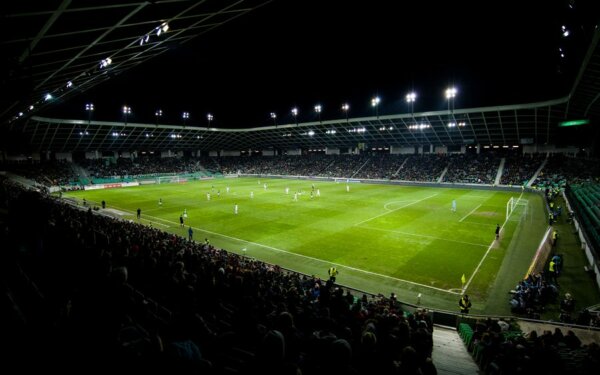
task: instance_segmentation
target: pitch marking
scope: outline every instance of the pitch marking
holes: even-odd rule
[[[459,222],[463,222],[464,218],[465,219],[473,213],[480,207],[483,205],[481,204],[480,204],[472,210],[466,215],[459,220]]]
[[[430,196],[412,202],[394,209],[388,211],[370,218],[362,221],[358,223],[354,224],[354,226],[358,226],[365,223],[390,213],[401,209],[412,205],[423,201],[436,196],[440,194],[438,193],[437,193]]]
[[[446,242],[452,242],[470,245],[484,247],[489,246],[485,244],[480,244],[461,241],[444,238],[437,237],[433,236],[417,234],[406,232],[399,231],[395,230],[385,229],[367,226],[360,226],[360,228],[382,231],[401,234],[409,236],[422,237],[431,239],[440,240]]]
[[[454,294],[461,294],[459,293],[444,289],[431,286],[389,276],[341,264],[339,264],[308,256],[291,252],[285,250],[262,244],[227,235],[196,227],[191,227],[194,229],[206,233],[231,239],[275,251],[308,259],[327,264],[331,264],[358,272],[372,275],[397,281],[419,286],[444,292]],[[157,217],[149,216],[154,219],[169,223],[176,224],[175,222]]]

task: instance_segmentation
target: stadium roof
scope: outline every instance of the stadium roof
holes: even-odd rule
[[[288,124],[246,129],[224,129],[137,123],[55,119],[35,117],[22,129],[22,133],[35,151],[152,150],[246,150],[335,148],[376,147],[407,147],[429,145],[480,145],[510,146],[535,143],[547,143],[556,136],[558,122],[564,119],[567,98],[557,100],[531,104],[379,116]]]
[[[36,115],[54,103],[63,102],[117,76],[171,49],[270,2],[270,0],[227,1],[207,0],[203,1],[173,0],[142,2],[95,1],[79,2],[66,0],[61,2],[11,2],[2,11],[2,89],[0,105],[0,124],[23,112],[22,119],[1,130],[6,133],[4,147],[9,150],[54,151],[169,149],[199,149],[204,150],[294,148],[355,147],[362,144],[368,147],[475,144],[504,146],[532,143],[538,144],[564,142],[568,140],[563,130],[557,128],[558,123],[566,119],[589,118],[596,121],[600,113],[600,53],[598,28],[594,29],[593,39],[570,94],[564,98],[539,103],[437,111],[332,119],[324,116],[326,121],[291,123],[289,115],[278,120],[278,127],[265,120],[265,127],[246,129],[209,129],[204,127],[135,122],[133,116],[120,122],[95,121],[91,116],[84,120],[53,119]],[[589,131],[582,138],[590,141]],[[168,33],[162,32],[168,24]]]
[[[178,0],[134,1],[96,0],[90,1],[35,1],[26,0],[5,2],[2,7],[0,29],[2,54],[1,63],[0,123],[21,116],[30,116],[53,103],[66,100],[168,51],[172,47],[186,42],[270,2],[271,0],[208,0],[200,1]]]

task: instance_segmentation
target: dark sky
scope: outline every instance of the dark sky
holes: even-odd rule
[[[447,105],[443,93],[447,86],[453,84],[459,89],[454,108],[462,108],[522,103],[559,98],[568,93],[590,39],[591,31],[580,26],[590,24],[590,2],[576,1],[572,10],[568,0],[409,1],[276,0],[266,6],[209,32],[113,79],[43,114],[72,118],[84,118],[84,103],[93,102],[96,108],[94,119],[113,121],[121,120],[120,108],[126,103],[133,108],[132,122],[154,122],[154,111],[160,107],[165,114],[162,123],[182,124],[182,111],[191,112],[187,125],[207,126],[207,112],[214,114],[212,126],[228,128],[273,125],[268,113],[277,112],[277,124],[294,123],[290,108],[298,106],[300,122],[315,120],[314,106],[318,103],[323,106],[322,120],[344,117],[339,107],[345,102],[350,103],[350,117],[373,115],[369,100],[377,93],[382,99],[378,114],[406,113],[409,109],[403,98],[413,88],[418,96],[414,112],[444,109]],[[565,23],[572,34],[567,38],[561,37],[561,27]],[[564,49],[565,59],[559,57],[559,47]]]

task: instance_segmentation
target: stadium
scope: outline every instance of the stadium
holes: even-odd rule
[[[507,374],[524,372],[596,373],[600,365],[600,171],[598,153],[600,35],[591,5],[572,1],[551,8],[557,18],[560,44],[554,45],[560,79],[550,78],[539,96],[501,92],[480,102],[463,98],[454,81],[443,89],[443,102],[410,89],[393,103],[385,104],[386,97],[363,92],[344,97],[326,90],[323,101],[312,104],[316,90],[254,90],[253,106],[270,99],[277,111],[263,105],[261,117],[223,102],[236,93],[214,91],[223,60],[197,60],[214,68],[195,73],[183,72],[189,64],[178,60],[171,68],[189,75],[189,83],[175,80],[165,71],[175,57],[189,57],[202,47],[229,43],[228,36],[249,33],[233,50],[260,34],[261,24],[289,9],[300,21],[310,16],[316,29],[319,18],[309,6],[278,1],[181,1],[14,4],[3,11],[3,93],[0,117],[3,305],[6,312],[1,328],[12,347],[4,352],[3,360],[32,370],[42,361],[51,369],[70,365],[73,372],[120,369],[218,374],[272,373],[317,374],[336,371],[344,373]],[[180,95],[145,83],[160,67],[174,84],[212,88],[183,104],[185,111],[173,117]],[[282,81],[269,65],[255,79]],[[227,90],[246,87],[232,78]],[[356,9],[381,16],[385,10]],[[338,14],[333,8],[323,7],[324,15]],[[214,107],[200,117],[206,102]],[[428,44],[426,36],[411,43]]]

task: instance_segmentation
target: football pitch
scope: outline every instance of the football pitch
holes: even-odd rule
[[[141,209],[141,222],[185,237],[192,226],[195,241],[210,240],[214,246],[306,274],[326,278],[328,268],[334,265],[339,269],[338,283],[375,294],[396,293],[401,301],[455,311],[459,295],[465,290],[474,300],[474,311],[496,313],[508,311],[508,292],[526,272],[546,227],[542,197],[533,193],[450,188],[440,188],[284,179],[223,178],[211,180],[172,183],[115,189],[71,192],[63,196],[87,201],[98,206],[104,199],[108,211],[125,219],[136,220],[135,210]],[[506,218],[507,203],[511,197],[525,203]],[[183,229],[178,222],[184,211],[188,214]],[[495,239],[496,224],[502,226],[500,240]],[[456,211],[452,210],[452,200],[456,200]]]

